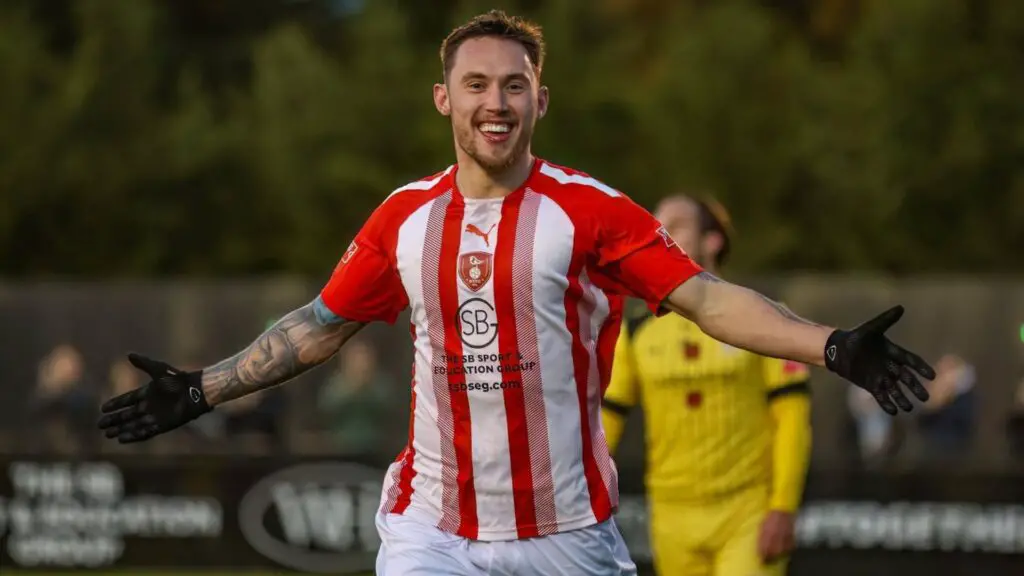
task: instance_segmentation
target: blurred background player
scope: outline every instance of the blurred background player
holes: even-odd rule
[[[657,573],[674,576],[777,576],[785,573],[788,554],[793,547],[795,512],[799,505],[810,454],[809,371],[803,364],[761,357],[719,342],[704,334],[697,325],[678,315],[637,314],[628,316],[617,344],[611,380],[604,399],[603,420],[610,449],[614,451],[624,428],[629,408],[642,401],[647,449],[646,481],[651,513],[651,543]],[[730,253],[731,225],[728,215],[718,202],[677,195],[664,199],[654,212],[672,238],[706,270],[715,275]]]

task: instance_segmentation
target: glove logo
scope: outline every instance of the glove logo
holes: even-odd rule
[[[201,398],[201,394],[199,390],[194,387],[189,387],[189,396],[193,403],[199,403]]]
[[[830,361],[835,361],[837,352],[836,346],[834,345],[830,345],[826,351],[826,353]]]

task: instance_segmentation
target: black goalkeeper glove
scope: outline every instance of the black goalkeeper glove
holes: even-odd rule
[[[104,414],[97,423],[107,438],[117,438],[121,444],[143,441],[177,428],[212,410],[203,393],[201,383],[201,371],[189,372],[182,371],[160,362],[135,354],[129,354],[128,358],[132,365],[147,373],[151,380],[148,384],[111,399],[102,405],[101,410]]]
[[[914,373],[918,374],[930,380],[935,378],[935,370],[917,355],[895,344],[883,334],[902,317],[904,310],[902,306],[896,306],[851,330],[836,330],[830,335],[825,346],[825,362],[828,369],[870,393],[884,410],[891,415],[897,415],[898,408],[908,412],[914,408],[897,383],[903,383],[920,401],[926,401],[929,395]]]

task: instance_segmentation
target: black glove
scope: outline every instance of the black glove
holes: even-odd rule
[[[176,369],[164,363],[135,354],[129,354],[128,358],[132,365],[147,373],[151,379],[149,383],[109,400],[102,405],[101,410],[104,414],[97,424],[104,431],[107,438],[117,438],[121,444],[143,441],[172,430],[212,410],[205,398],[201,384],[201,371],[187,372]]]
[[[825,362],[828,369],[870,393],[884,410],[891,415],[897,414],[897,406],[908,413],[914,407],[896,383],[901,381],[920,401],[927,401],[929,394],[916,377],[914,372],[930,380],[935,378],[935,370],[918,356],[891,342],[884,333],[901,318],[904,311],[903,306],[896,306],[851,330],[835,330],[825,344]]]

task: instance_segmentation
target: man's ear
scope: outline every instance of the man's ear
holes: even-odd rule
[[[721,251],[724,246],[724,238],[718,231],[712,231],[704,234],[701,240],[701,249],[704,254],[717,256]]]
[[[545,86],[541,86],[539,90],[538,97],[538,113],[540,118],[542,118],[546,115],[548,107],[549,101],[549,89]]]
[[[445,116],[450,116],[451,111],[447,88],[445,84],[438,83],[433,85],[433,98],[435,106],[439,113]]]

